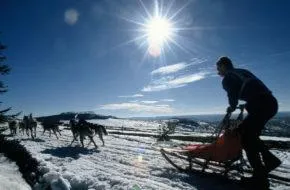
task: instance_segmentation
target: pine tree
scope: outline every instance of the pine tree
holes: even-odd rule
[[[3,55],[3,52],[7,47],[0,42],[0,75],[4,76],[5,75],[9,74],[11,69],[10,68],[6,63],[5,65],[6,58],[7,57]],[[0,109],[0,123],[2,123],[6,122],[10,119],[14,118],[20,114],[21,113],[18,113],[13,115],[7,113],[11,110],[11,107],[3,109]],[[0,83],[0,94],[7,92],[7,87],[1,80]],[[2,101],[1,103],[0,101],[0,107],[1,105]]]

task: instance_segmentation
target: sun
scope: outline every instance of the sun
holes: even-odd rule
[[[149,54],[155,57],[159,56],[160,55],[164,45],[166,43],[172,38],[173,32],[173,26],[171,22],[166,18],[156,17],[152,18],[145,24],[145,33],[147,40],[148,46],[148,50]]]
[[[164,54],[168,50],[174,53],[175,46],[184,50],[186,49],[182,45],[178,43],[179,38],[181,38],[180,32],[188,29],[184,24],[181,15],[185,9],[191,1],[190,0],[186,3],[176,6],[175,7],[176,0],[167,1],[159,0],[154,0],[152,5],[147,3],[151,1],[146,1],[147,5],[146,7],[144,0],[139,0],[139,4],[142,6],[143,10],[139,11],[136,15],[129,17],[120,17],[123,19],[139,26],[132,31],[136,31],[135,37],[121,45],[125,45],[132,42],[133,42],[139,45],[139,48],[144,48],[145,46],[146,52],[144,58],[148,55],[154,57],[158,57]],[[152,8],[147,9],[148,5]]]
[[[170,22],[170,21],[165,18],[160,18],[156,17],[158,18],[153,18],[146,24],[146,28],[147,40],[149,45],[157,45],[162,46],[164,43],[165,42],[169,40],[173,32],[172,28],[173,28],[171,23]]]

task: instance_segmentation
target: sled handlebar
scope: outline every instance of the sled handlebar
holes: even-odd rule
[[[239,121],[243,120],[244,111],[245,107],[245,104],[240,104],[238,107],[239,110],[240,108],[240,112],[237,118],[237,120],[241,120]]]
[[[216,138],[218,138],[222,131],[222,130],[227,128],[230,124],[230,118],[232,114],[232,112],[227,112],[223,119],[222,120],[221,124],[220,122],[218,129],[220,130],[216,133],[216,132],[213,133],[214,136],[216,134]],[[240,109],[240,112],[236,120],[241,120],[239,121],[243,120],[243,115],[245,107],[245,104],[241,104],[237,106],[236,109]]]
[[[240,110],[239,116],[238,114],[237,120],[242,120],[243,118],[244,111],[245,107],[245,104],[241,104],[239,105],[235,108]],[[225,122],[229,120],[232,114],[232,112],[227,112],[222,121]]]

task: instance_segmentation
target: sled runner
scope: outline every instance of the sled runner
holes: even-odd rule
[[[236,130],[239,124],[243,119],[244,105],[240,105],[238,108],[240,109],[240,113],[236,119],[230,120],[231,115],[227,113],[218,127],[217,126],[218,131],[215,134],[213,143],[205,144],[193,144],[176,148],[158,148],[162,156],[174,167],[179,171],[189,173],[198,173],[211,174],[217,177],[225,177],[225,179],[229,179],[238,185],[241,185],[236,179],[242,176],[251,174],[252,170],[247,166],[245,161],[242,155],[242,147],[240,141],[240,136],[238,130]],[[268,176],[271,180],[278,181],[285,184],[290,185],[290,179],[284,176],[280,176],[269,172]]]
[[[214,139],[214,143],[204,144],[192,144],[182,147],[170,149],[171,148],[161,148],[160,151],[162,155],[169,163],[180,171],[191,171],[194,164],[197,166],[203,171],[208,168],[213,170],[222,172],[225,176],[231,169],[238,171],[238,173],[243,174],[242,165],[245,164],[242,155],[242,147],[240,141],[240,136],[238,130],[236,130],[238,125],[243,119],[244,105],[240,105],[238,108],[240,109],[240,113],[235,120],[230,120],[231,115],[230,113],[226,114],[224,118],[218,127],[219,131],[215,133]],[[188,167],[184,167],[184,161],[189,163]]]

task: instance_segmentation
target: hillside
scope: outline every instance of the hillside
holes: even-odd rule
[[[86,120],[97,119],[105,119],[114,118],[116,119],[118,117],[101,115],[95,113],[91,111],[88,112],[66,112],[55,115],[46,116],[38,117],[36,119],[41,122],[45,120],[53,121],[68,120],[75,118],[75,117],[77,114],[79,118],[82,118]]]

